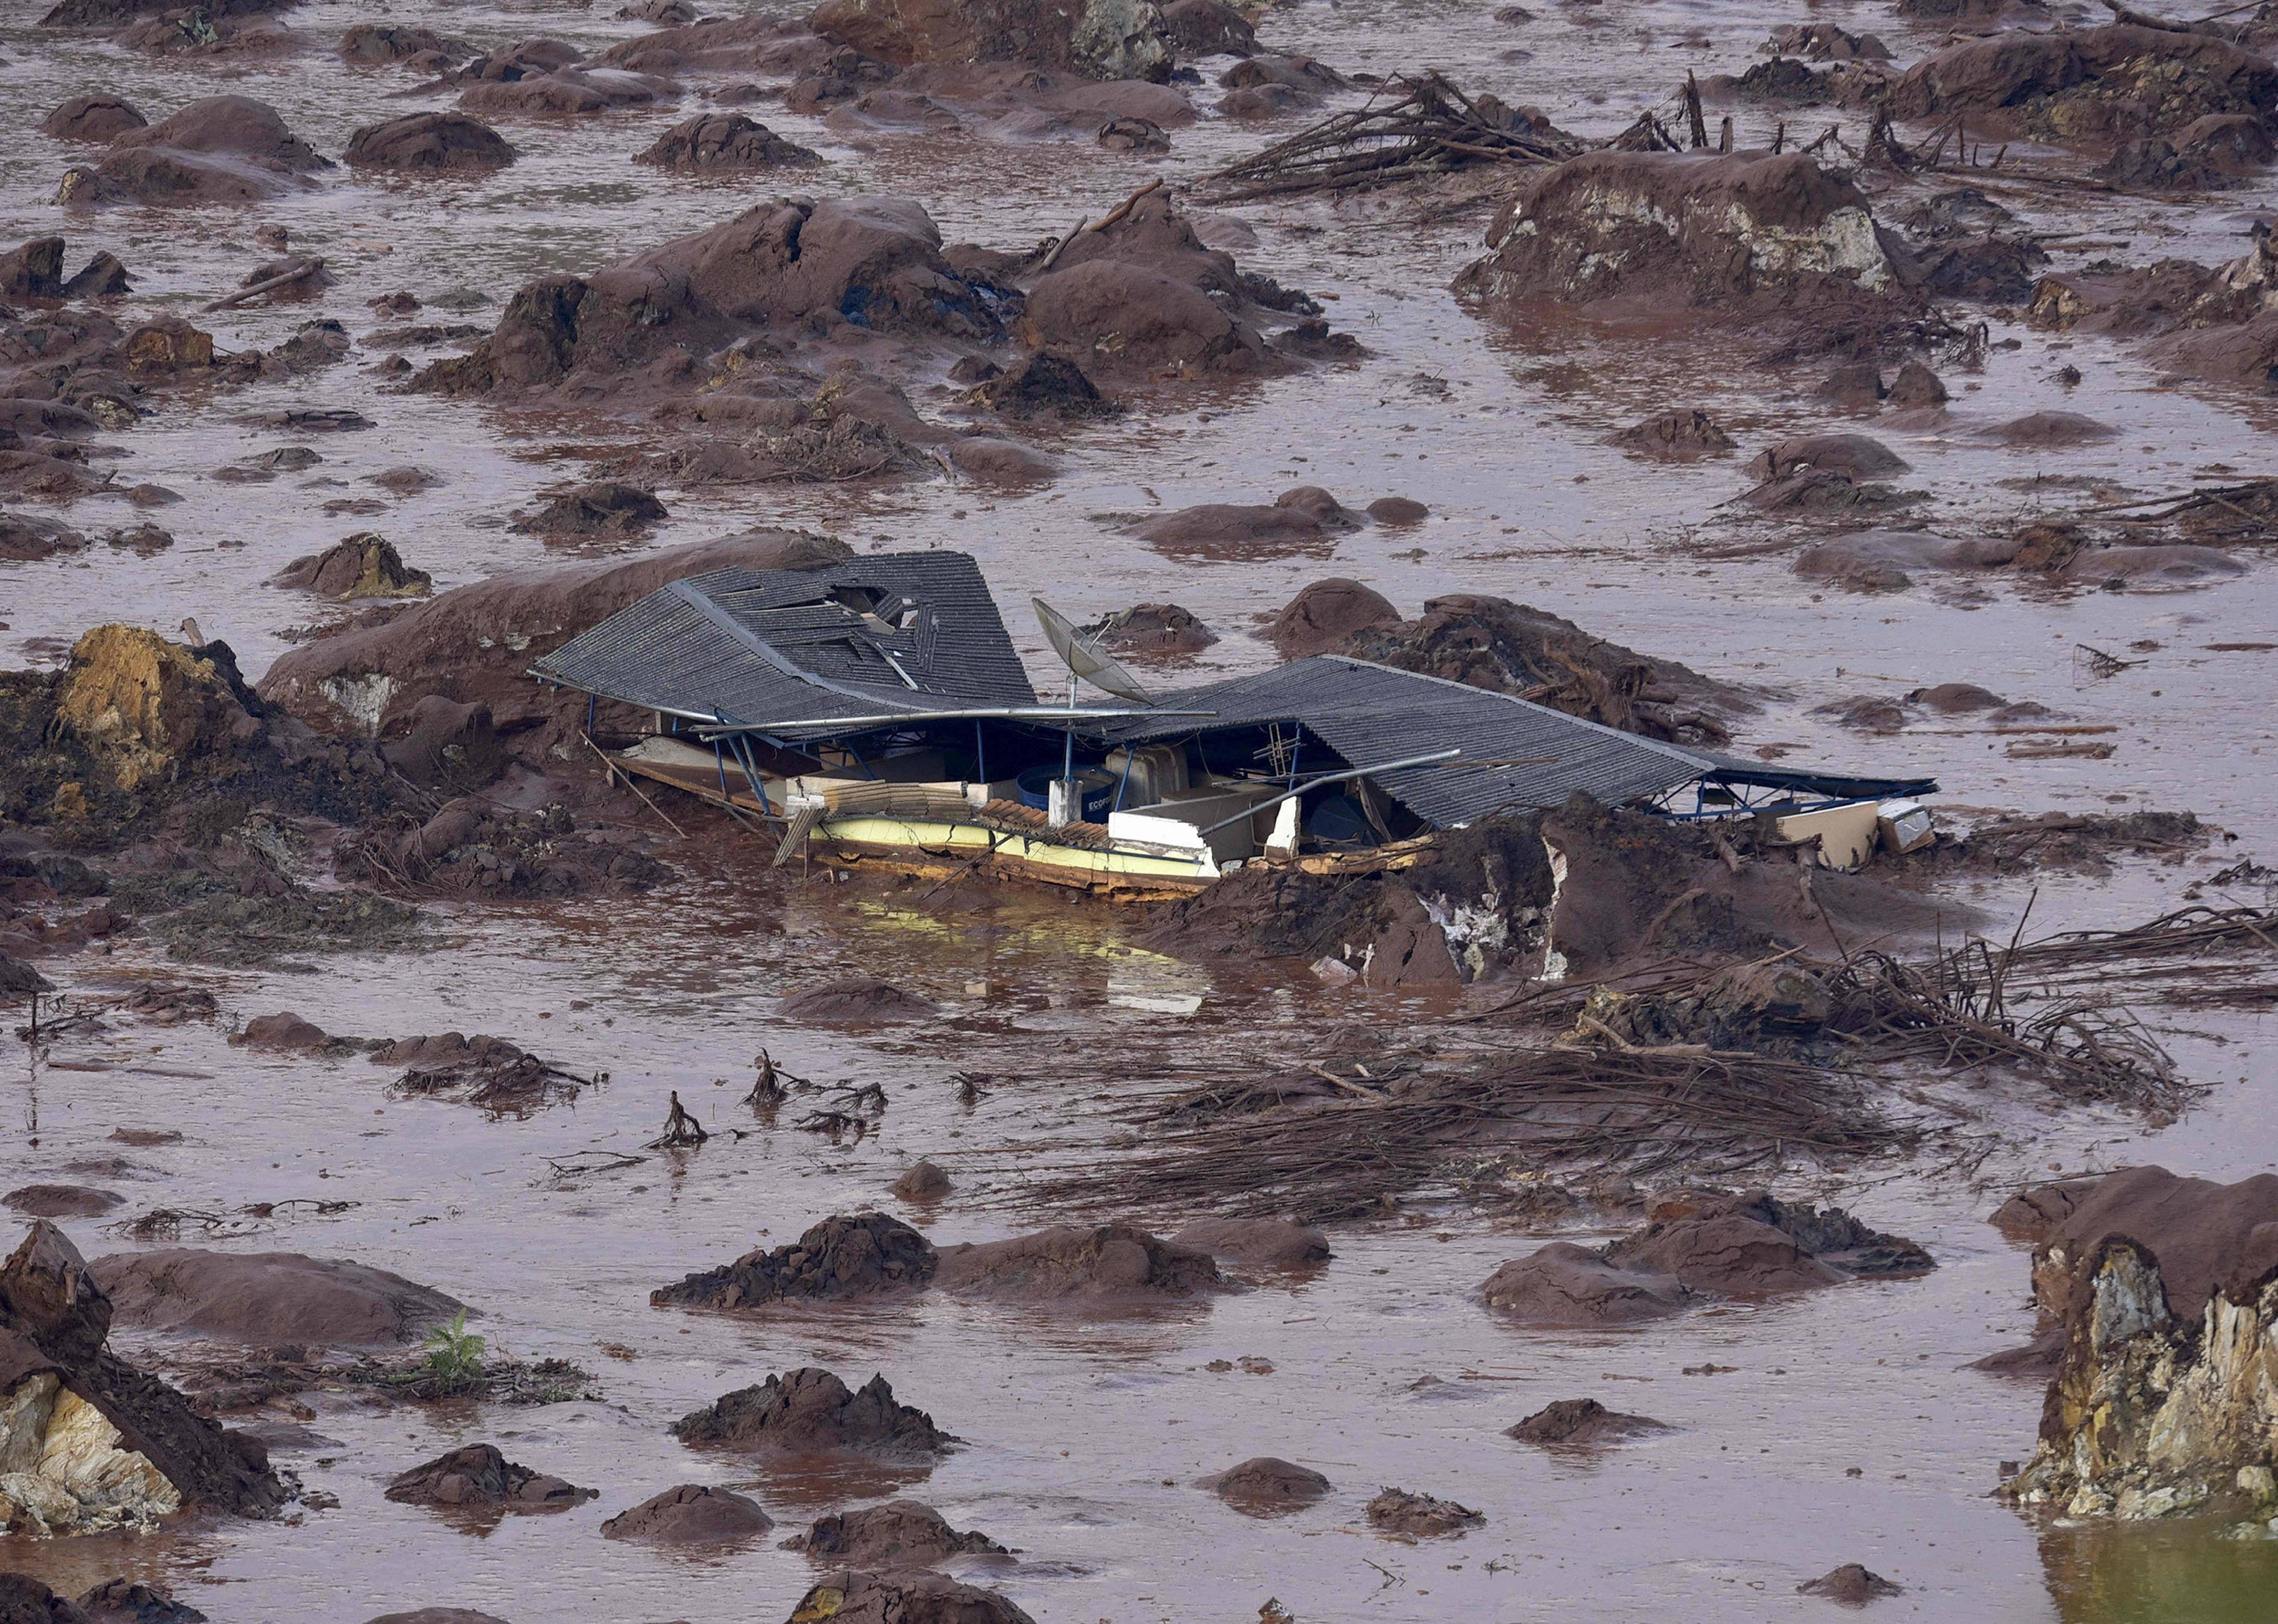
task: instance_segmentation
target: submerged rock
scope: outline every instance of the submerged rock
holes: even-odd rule
[[[1863,1565],[1854,1563],[1839,1567],[1819,1577],[1797,1586],[1798,1593],[1823,1597],[1846,1606],[1863,1606],[1869,1600],[1902,1594],[1902,1587],[1867,1569]]]
[[[1706,412],[1696,408],[1674,408],[1656,414],[1617,433],[1612,442],[1626,450],[1665,460],[1691,460],[1729,453],[1737,444]]]
[[[1265,634],[1286,660],[1339,650],[1358,634],[1376,629],[1399,626],[1403,619],[1389,600],[1361,582],[1342,578],[1331,578],[1308,584],[1276,616]]]
[[[788,1544],[814,1559],[874,1568],[921,1567],[965,1554],[1005,1554],[1005,1548],[978,1531],[957,1532],[939,1512],[915,1500],[898,1499],[880,1505],[823,1516]]]
[[[103,92],[71,96],[46,116],[40,126],[42,133],[56,139],[105,143],[127,132],[145,127],[148,122],[141,113],[122,97]]]
[[[792,1452],[852,1451],[895,1459],[926,1459],[944,1453],[961,1440],[937,1429],[928,1413],[897,1401],[883,1375],[876,1375],[859,1391],[851,1390],[832,1372],[811,1367],[770,1376],[761,1384],[738,1390],[674,1422],[672,1432],[684,1444]]]
[[[1030,1615],[998,1592],[963,1583],[925,1569],[906,1568],[876,1572],[845,1570],[826,1574],[805,1594],[790,1615],[790,1624],[806,1624],[827,1619],[837,1624],[1036,1624]]]
[[[1549,1447],[1585,1448],[1620,1442],[1632,1437],[1668,1429],[1667,1424],[1648,1417],[1612,1411],[1594,1398],[1558,1400],[1505,1429],[1505,1436],[1521,1442]]]
[[[1754,1297],[1833,1284],[1859,1276],[1906,1277],[1936,1267],[1933,1259],[1911,1242],[1869,1229],[1843,1210],[1794,1205],[1758,1191],[1663,1202],[1646,1228],[1594,1249],[1559,1241],[1500,1267],[1481,1289],[1488,1305],[1529,1322],[1557,1324],[1625,1323],[1678,1312],[1701,1297]]]
[[[1172,1237],[1172,1245],[1207,1253],[1220,1260],[1283,1268],[1303,1268],[1325,1262],[1332,1256],[1326,1235],[1318,1228],[1282,1219],[1203,1219],[1189,1224]]]
[[[938,1013],[938,1007],[927,1000],[883,981],[869,977],[848,977],[805,988],[784,997],[778,1007],[779,1013],[791,1019],[822,1024],[867,1024],[928,1018]]]
[[[108,1256],[94,1261],[90,1274],[116,1304],[120,1322],[139,1329],[265,1347],[288,1344],[347,1348],[401,1346],[463,1308],[456,1299],[386,1271],[344,1260],[319,1260],[294,1252],[231,1253],[181,1247]]]
[[[817,153],[783,138],[753,119],[738,113],[701,113],[673,127],[633,158],[635,162],[678,170],[704,172],[811,165],[822,161]]]
[[[1371,1525],[1388,1532],[1420,1537],[1460,1536],[1472,1528],[1486,1524],[1483,1513],[1456,1502],[1388,1486],[1368,1503],[1365,1514]]]
[[[1227,1289],[1212,1258],[1124,1224],[1089,1228],[1056,1226],[1036,1233],[1000,1241],[944,1247],[939,1251],[934,1284],[945,1291],[1024,1301],[1056,1301],[1143,1297],[1189,1298]]]
[[[550,1512],[566,1509],[599,1494],[597,1490],[575,1487],[565,1481],[508,1460],[494,1444],[478,1444],[460,1447],[395,1476],[385,1491],[385,1498],[396,1502],[472,1511]]]
[[[767,1532],[776,1524],[755,1500],[724,1489],[706,1485],[684,1485],[667,1490],[603,1522],[600,1531],[605,1538],[669,1546],[707,1547],[744,1544]]]
[[[92,166],[67,171],[58,196],[62,202],[78,204],[258,202],[310,185],[308,177],[331,165],[294,133],[273,107],[246,96],[229,95],[196,100],[157,124],[130,130],[114,139],[107,154]]]
[[[787,1299],[828,1299],[923,1289],[934,1277],[938,1254],[921,1234],[897,1219],[875,1212],[829,1218],[809,1229],[799,1240],[770,1251],[756,1250],[730,1263],[652,1292],[652,1305],[727,1309],[749,1307]]]
[[[1316,1471],[1274,1457],[1257,1457],[1201,1480],[1199,1485],[1216,1493],[1233,1508],[1252,1517],[1275,1517],[1300,1510],[1326,1496],[1333,1487],[1328,1478]]]
[[[902,1200],[916,1204],[927,1204],[940,1201],[951,1192],[952,1187],[949,1174],[929,1160],[921,1159],[900,1176],[892,1186],[892,1192]]]
[[[495,129],[462,112],[445,111],[414,113],[354,131],[343,157],[351,167],[418,172],[493,170],[512,165],[518,154]]]

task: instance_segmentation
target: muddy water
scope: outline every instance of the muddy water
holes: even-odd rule
[[[1960,1367],[2028,1330],[2024,1260],[1982,1223],[2006,1181],[2148,1159],[2230,1178],[2272,1165],[2268,1022],[2208,1015],[2174,1046],[2217,1092],[2161,1135],[2022,1095],[1972,1101],[2023,1139],[1966,1186],[1895,1168],[1816,1187],[1933,1249],[1938,1273],[1595,1337],[1511,1330],[1472,1297],[1494,1265],[1539,1243],[1451,1211],[1342,1233],[1325,1271],[1186,1311],[1108,1321],[945,1303],[735,1322],[648,1308],[652,1287],[872,1201],[917,1153],[948,1165],[960,1190],[929,1225],[944,1241],[1032,1226],[1022,1180],[1108,1138],[1118,1076],[1171,1046],[1235,1074],[1339,1019],[1418,1023],[1433,1010],[1181,965],[1130,949],[1116,920],[1036,898],[975,908],[753,880],[735,847],[669,852],[693,877],[636,903],[453,920],[435,951],[222,979],[233,1018],[291,1007],[337,1033],[491,1030],[614,1081],[567,1108],[517,1122],[391,1097],[370,1064],[250,1056],[208,1030],[119,1027],[7,1065],[8,1169],[57,1176],[119,1126],[180,1128],[183,1145],[131,1152],[130,1212],[333,1199],[357,1206],[198,1244],[310,1250],[392,1267],[476,1304],[493,1347],[592,1368],[600,1400],[534,1409],[374,1407],[350,1393],[312,1396],[317,1441],[280,1459],[341,1504],[298,1521],[70,1545],[0,1541],[0,1560],[82,1585],[122,1571],[161,1580],[216,1619],[344,1624],[423,1602],[613,1620],[780,1617],[805,1585],[803,1559],[771,1548],[692,1563],[601,1541],[600,1521],[678,1481],[744,1483],[786,1525],[884,1484],[775,1478],[680,1449],[664,1425],[723,1390],[803,1362],[875,1370],[967,1442],[914,1491],[1022,1552],[1017,1567],[975,1570],[1045,1621],[1245,1619],[1273,1595],[1301,1619],[1816,1618],[1798,1582],[1856,1559],[1907,1586],[1877,1617],[2011,1620],[2244,1620],[2277,1579],[2271,1549],[2207,1532],[2045,1528],[1988,1501],[1998,1462],[2030,1451],[2038,1390]],[[1476,249],[1483,218],[1301,204],[1227,210],[1211,229],[1250,266],[1324,294],[1367,358],[1064,434],[1050,486],[673,492],[661,545],[760,523],[810,525],[864,547],[954,545],[977,553],[1009,609],[1034,590],[1079,613],[1172,598],[1225,634],[1198,669],[1238,670],[1271,658],[1248,630],[1309,578],[1355,574],[1408,607],[1451,589],[1502,593],[1767,692],[1747,743],[1789,742],[1841,763],[1938,773],[1953,801],[1980,807],[2189,806],[2241,835],[2218,859],[2274,847],[2270,655],[2207,647],[2271,640],[2278,601],[2267,570],[2207,592],[2048,598],[1927,585],[1897,596],[1821,593],[1771,558],[1704,559],[1746,532],[1719,509],[1748,483],[1734,462],[1664,470],[1620,457],[1604,435],[1663,404],[1701,403],[1754,446],[1829,421],[1807,372],[1771,374],[1707,339],[1639,348],[1581,331],[1515,333],[1460,312],[1444,288]],[[432,318],[489,325],[519,280],[593,264],[722,218],[775,189],[661,177],[624,163],[688,106],[559,124],[507,120],[523,161],[490,180],[388,186],[347,179],[261,211],[65,212],[47,201],[71,154],[30,130],[38,111],[80,88],[120,90],[153,117],[221,87],[267,99],[322,150],[407,107],[401,75],[347,72],[322,48],[366,9],[324,3],[291,14],[317,49],[275,62],[157,64],[30,27],[31,4],[0,18],[0,243],[60,228],[76,261],[107,247],[138,273],[137,303],[190,312],[264,258],[252,227],[280,222],[339,279],[320,302],[202,317],[225,349],[273,344],[318,313],[369,331],[368,298],[409,287]],[[505,519],[581,465],[549,449],[612,436],[380,389],[369,356],[311,378],[174,404],[119,440],[125,477],[176,489],[172,552],[0,566],[0,653],[40,659],[96,620],[199,621],[260,670],[325,609],[264,584],[289,559],[374,527],[447,586],[547,556]],[[2052,502],[2035,476],[2090,476],[2145,493],[2179,487],[2212,463],[2262,472],[2267,403],[2179,393],[2114,347],[1994,325],[1997,349],[1934,432],[1859,423],[1905,455],[1939,525],[1961,531]],[[1531,25],[1496,23],[1485,4],[1278,11],[1265,34],[1351,71],[1432,66],[1602,134],[1695,72],[1737,71],[1789,9],[1766,4],[1549,8]],[[758,116],[831,160],[798,188],[917,195],[952,237],[1015,246],[1102,210],[1153,174],[1193,178],[1265,138],[1209,118],[1155,161],[1066,146],[846,134],[764,106]],[[1428,502],[1425,525],[1343,537],[1325,557],[1166,559],[1115,532],[1127,517],[1205,500],[1257,501],[1297,482]],[[2115,729],[2110,761],[2010,761],[2001,739],[1957,723],[1863,741],[1806,714],[1823,700],[1965,679]],[[455,1443],[484,1439],[603,1494],[578,1510],[472,1534],[379,1498],[388,1475]],[[761,1125],[735,1105],[762,1045],[800,1074],[888,1088],[883,1130],[857,1145]],[[943,1022],[865,1038],[783,1025],[771,1012],[783,986],[859,965],[942,1001]],[[2007,197],[2037,223],[2213,261],[2267,188],[2203,209],[2126,198],[2055,213]],[[1589,1394],[1678,1429],[1587,1464],[1556,1460],[1499,1436],[1543,1402]],[[324,463],[262,486],[216,483],[216,467],[287,441],[240,418],[300,403],[357,406],[377,427],[311,441]],[[1337,1494],[1275,1524],[1238,1518],[1191,1480],[1259,1452],[1316,1465]],[[2190,868],[2045,886],[2034,918],[2054,926],[2139,919],[2169,906]],[[1464,1499],[1490,1521],[1460,1543],[1409,1547],[1370,1534],[1359,1506],[1385,1482]],[[433,26],[486,45],[544,33],[594,49],[641,30],[579,8],[438,9]],[[2032,455],[1987,447],[1974,430],[2061,406],[2124,428],[2107,446]],[[684,1155],[643,1153],[673,1088],[723,1136]],[[1915,55],[1930,38],[1861,4],[1814,10]],[[646,1155],[627,1170],[562,1180],[552,1164],[589,1147]],[[131,946],[66,972],[91,988],[155,969]],[[447,482],[404,502],[363,481],[409,461]],[[2099,681],[2075,652],[2145,642],[2142,666]],[[100,499],[62,511],[84,529],[132,521]],[[959,1069],[997,1079],[969,1113],[948,1080]],[[90,1253],[118,1244],[85,1222],[68,1226]],[[1251,1354],[1271,1375],[1205,1368]]]

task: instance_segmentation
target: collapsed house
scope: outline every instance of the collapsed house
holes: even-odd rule
[[[1502,814],[1556,808],[1575,793],[1686,819],[1770,816],[1785,840],[1816,841],[1823,862],[1853,869],[1880,846],[1911,851],[1930,839],[1926,779],[1861,778],[1750,762],[1615,730],[1523,699],[1340,655],[1319,655],[1196,688],[1150,697],[1088,644],[1077,643],[1070,663],[1112,693],[1108,702],[1042,698],[1033,687],[975,560],[960,552],[930,551],[847,558],[802,571],[722,570],[672,582],[584,632],[533,665],[537,679],[649,714],[653,731],[609,757],[617,768],[776,826],[776,862],[806,853],[936,874],[983,867],[1133,900],[1189,895],[1255,860],[1372,871],[1418,859],[1441,834]]]

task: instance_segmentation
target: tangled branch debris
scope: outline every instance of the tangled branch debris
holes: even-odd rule
[[[676,1090],[670,1092],[669,1115],[662,1134],[644,1147],[650,1149],[680,1148],[699,1145],[711,1137],[697,1118],[684,1107]]]
[[[1418,75],[1393,75],[1365,106],[1340,113],[1208,177],[1203,187],[1228,201],[1381,186],[1482,163],[1534,165],[1559,163],[1588,149],[1586,144],[1515,111],[1492,96],[1469,96],[1435,70]]]

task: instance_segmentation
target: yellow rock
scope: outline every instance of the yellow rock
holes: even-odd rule
[[[57,697],[57,724],[103,758],[118,789],[127,791],[171,778],[183,756],[225,743],[227,711],[238,710],[215,664],[146,629],[114,624],[93,628],[75,643]]]

